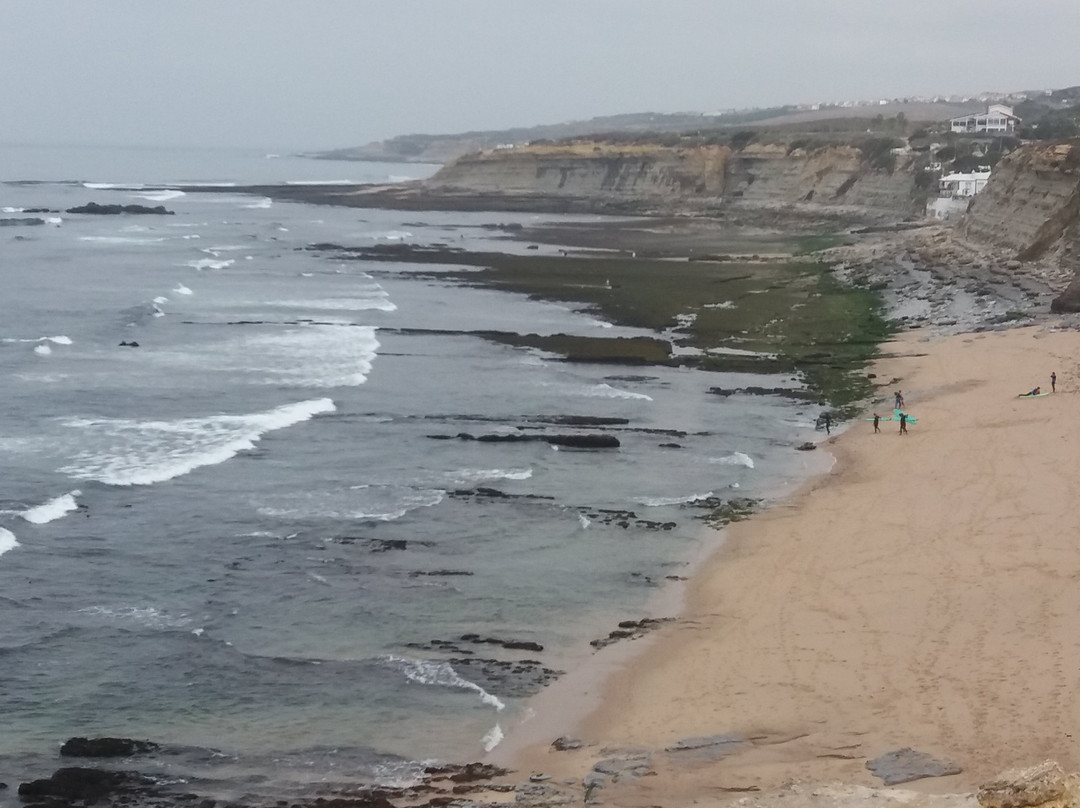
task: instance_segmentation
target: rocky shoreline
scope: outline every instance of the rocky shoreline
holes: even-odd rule
[[[170,752],[167,745],[132,739],[72,739],[59,750],[63,761],[89,759],[110,761],[98,767],[63,766],[50,777],[23,782],[16,789],[24,805],[45,808],[90,805],[162,808],[183,805],[205,808],[410,808],[481,805],[496,801],[525,806],[600,802],[607,783],[632,781],[650,774],[653,755],[716,757],[742,744],[764,743],[767,739],[718,736],[686,738],[663,750],[617,749],[608,751],[584,778],[553,783],[543,774],[512,772],[485,764],[470,763],[427,769],[417,785],[406,788],[335,786],[302,800],[224,799],[184,788],[188,784],[137,772],[144,761]],[[841,284],[874,290],[883,296],[887,316],[899,330],[926,326],[942,334],[999,330],[1048,320],[1051,301],[1069,284],[1072,275],[1049,260],[1021,262],[1006,250],[967,243],[950,225],[887,226],[872,232],[857,232],[867,221],[861,217],[838,233],[839,242],[813,254]],[[567,228],[506,229],[509,236],[519,241],[563,244],[582,250],[615,250],[658,260],[778,262],[806,260],[804,256],[766,253],[760,236],[783,217],[782,211],[742,213],[731,207],[724,219],[670,218]],[[482,682],[511,675],[520,685],[520,694],[535,693],[560,674],[536,660],[495,660],[476,657],[468,645],[488,645],[528,652],[541,651],[512,639],[473,636],[431,641],[431,645]],[[1073,782],[1046,764],[1040,771],[1010,774],[985,789],[987,795],[1023,792],[1029,796],[1002,800],[980,794],[982,808],[1031,808],[1061,800]],[[852,787],[810,791],[792,787],[781,793],[740,800],[742,808],[800,808],[891,801],[895,793]],[[430,439],[489,440],[539,440],[571,448],[600,449],[618,446],[618,438],[608,433],[527,433],[510,435],[432,434]],[[491,195],[476,195],[473,208],[458,195],[439,208],[439,198],[396,189],[391,194],[398,204],[421,210],[521,210],[521,200],[511,200],[506,208],[492,207]],[[242,190],[306,202],[343,204],[333,190],[275,186]],[[646,617],[622,622],[608,636],[593,640],[594,647],[643,636],[662,622]],[[390,191],[369,188],[362,194],[349,196],[347,205],[385,207]],[[716,395],[739,393],[815,397],[804,391],[785,388],[715,390]],[[913,770],[920,778],[950,771],[940,760],[920,760]],[[798,216],[796,229],[809,235],[826,222],[822,217]],[[505,496],[492,488],[455,491],[460,498]],[[572,199],[555,207],[555,212],[598,212],[595,204],[578,208]],[[972,796],[941,797],[941,806],[972,806]],[[556,749],[574,750],[584,742],[560,737],[551,741]],[[883,783],[907,782],[890,773],[897,770],[883,763]],[[642,208],[622,205],[602,212],[641,214]],[[590,517],[631,520],[637,515],[590,513]],[[736,784],[717,788],[729,796],[745,790]],[[754,236],[740,253],[738,240],[747,231]],[[555,425],[594,428],[609,425],[570,423]],[[441,263],[447,254],[440,250],[430,260]],[[404,260],[414,260],[416,250],[404,250]],[[705,503],[716,511],[729,503]],[[552,213],[551,203],[534,208]],[[731,519],[746,514],[735,507]],[[333,249],[335,245],[315,245],[311,248]]]

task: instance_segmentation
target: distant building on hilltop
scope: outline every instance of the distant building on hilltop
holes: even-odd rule
[[[1014,114],[1012,107],[1000,104],[993,104],[983,113],[957,117],[950,119],[950,128],[953,133],[971,133],[1006,134],[1014,132],[1021,119]]]

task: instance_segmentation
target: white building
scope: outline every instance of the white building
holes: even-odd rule
[[[950,128],[953,133],[976,133],[1005,134],[1013,132],[1021,119],[1014,115],[1012,107],[999,104],[989,105],[986,113],[963,116],[950,119]]]
[[[948,198],[960,197],[965,198],[973,196],[984,188],[991,174],[989,170],[966,173],[953,173],[939,178],[939,197]]]

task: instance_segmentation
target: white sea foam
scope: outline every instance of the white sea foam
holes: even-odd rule
[[[45,337],[41,339],[55,343],[53,344],[67,345],[71,345],[72,341],[69,337],[62,335],[57,335],[59,336]]]
[[[741,452],[736,451],[729,455],[717,458],[710,458],[709,462],[724,465],[733,465],[744,466],[751,469],[755,467],[753,459],[749,456]]]
[[[397,306],[388,299],[388,294],[380,289],[369,297],[336,298],[299,300],[300,299],[267,301],[264,305],[275,307],[282,307],[306,309],[337,310],[347,311],[376,310],[392,312],[397,310]]]
[[[83,236],[78,238],[81,241],[92,242],[110,245],[162,243],[168,240],[164,237],[131,237],[109,236]]]
[[[533,476],[532,468],[524,469],[459,469],[445,473],[446,478],[454,484],[465,484],[488,480],[506,479],[511,480],[526,480]]]
[[[135,198],[139,198],[151,201],[163,202],[181,197],[187,194],[183,191],[172,189],[161,189],[163,190],[148,191],[131,194]]]
[[[63,223],[63,217],[45,217],[45,223],[53,225],[58,226]]]
[[[482,742],[485,752],[490,752],[498,746],[504,738],[504,734],[499,724],[497,724],[482,737]]]
[[[258,200],[241,206],[244,208],[249,209],[269,209],[272,205],[272,198],[264,197]]]
[[[688,495],[680,497],[645,497],[639,498],[635,501],[647,507],[654,507],[684,504],[699,501],[714,496],[714,492],[710,491],[705,493]]]
[[[21,207],[16,207],[6,206],[1,208],[0,207],[0,212],[7,213],[19,213],[24,212],[25,209]]]
[[[587,387],[577,392],[577,394],[590,397],[629,399],[652,401],[652,397],[645,394],[622,390],[611,386],[605,383],[600,384]]]
[[[259,515],[273,518],[302,519],[310,518],[378,521],[392,521],[402,517],[413,510],[439,505],[447,493],[440,489],[417,489],[400,486],[370,486],[364,485],[342,490],[281,494],[275,497],[274,504],[257,508]]]
[[[240,369],[260,373],[259,382],[266,384],[283,384],[315,388],[358,385],[364,383],[372,368],[379,344],[373,327],[308,326],[275,333],[254,336],[242,339],[236,354],[230,348],[223,358],[227,362],[243,361]]]
[[[139,606],[127,605],[111,606],[97,605],[76,610],[78,613],[103,618],[110,622],[125,624],[130,623],[149,628],[161,630],[179,628],[185,628],[190,625],[191,619],[184,615],[171,615],[151,606]]]
[[[225,260],[207,259],[199,259],[187,262],[184,265],[200,271],[208,269],[217,270],[223,269],[228,267],[236,262],[232,259]]]
[[[153,299],[154,304],[163,304],[168,302],[170,300],[166,297],[162,296],[158,296]]]
[[[34,353],[43,356],[47,356],[52,353],[52,349],[48,345],[44,344],[39,344],[34,347]]]
[[[264,434],[308,420],[318,414],[335,411],[335,406],[330,398],[320,398],[281,406],[267,411],[246,415],[223,415],[167,421],[139,421],[124,419],[71,419],[62,422],[64,426],[87,432],[87,443],[108,445],[104,448],[82,451],[58,471],[79,479],[89,479],[120,486],[147,485],[180,476],[200,467],[225,462],[241,452],[252,449]]]
[[[193,294],[192,290],[181,283],[171,291],[177,294],[186,295],[191,295]]]
[[[399,241],[415,237],[413,233],[409,231],[399,230],[390,230],[364,234],[365,236],[374,240]]]
[[[140,190],[145,187],[142,183],[112,183],[90,182],[83,182],[83,187],[93,190]]]
[[[727,300],[718,303],[704,304],[703,308],[710,309],[732,309],[736,307],[735,301]]]
[[[75,498],[81,495],[81,491],[76,489],[66,494],[57,497],[47,502],[19,513],[23,519],[34,524],[44,524],[60,518],[72,511],[77,510],[78,506]]]
[[[0,528],[0,556],[20,545],[16,539],[15,535],[10,531],[4,528]]]
[[[583,529],[589,528],[592,523],[588,517],[583,514],[578,513],[578,517],[579,523]]]
[[[478,693],[482,702],[494,707],[497,711],[501,711],[506,707],[502,701],[476,684],[460,676],[448,662],[407,658],[393,655],[385,655],[378,658],[388,667],[401,673],[410,681],[421,684],[465,689]]]

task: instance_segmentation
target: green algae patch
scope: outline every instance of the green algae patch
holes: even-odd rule
[[[642,364],[688,365],[708,370],[797,375],[842,417],[853,413],[857,403],[874,392],[863,371],[891,330],[882,316],[882,303],[878,291],[837,282],[827,263],[801,258],[742,261],[723,261],[638,258],[628,255],[518,255],[399,245],[370,248],[336,248],[343,257],[437,265],[420,273],[434,279],[519,293],[538,299],[578,304],[595,316],[614,324],[651,331],[655,336],[632,339],[559,334],[551,336],[480,332],[493,341],[545,350],[570,360]]]

